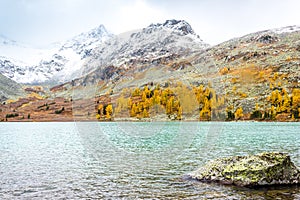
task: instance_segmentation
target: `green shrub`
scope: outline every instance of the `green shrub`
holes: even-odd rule
[[[57,110],[56,109],[55,114],[60,114],[64,111],[64,107],[61,108],[63,109]]]
[[[233,112],[232,111],[228,111],[227,114],[227,120],[230,120],[228,121],[233,120],[235,119],[235,116]]]
[[[260,111],[256,110],[257,111],[252,112],[250,116],[250,119],[261,119],[262,117],[262,113]]]
[[[17,113],[12,113],[10,114],[6,114],[6,118],[11,118],[18,117],[20,115]]]

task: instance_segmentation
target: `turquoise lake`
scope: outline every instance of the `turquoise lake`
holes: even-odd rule
[[[277,199],[300,199],[300,186],[278,187],[273,187],[258,189],[251,189],[203,183],[185,180],[181,177],[213,159],[227,156],[253,154],[266,151],[277,151],[289,153],[293,162],[300,168],[300,123],[246,122],[123,122],[109,122],[105,123],[91,122],[76,122],[60,123],[51,122],[47,123],[0,123],[0,199]]]

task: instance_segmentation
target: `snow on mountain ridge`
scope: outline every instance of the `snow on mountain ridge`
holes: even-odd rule
[[[112,34],[107,31],[103,25],[102,25],[88,32],[80,34],[65,42],[57,43],[55,45],[51,45],[51,49],[40,49],[22,45],[17,42],[13,45],[7,42],[3,42],[3,45],[1,45],[3,41],[11,41],[4,37],[0,38],[0,72],[4,75],[20,83],[38,83],[53,79],[63,81],[75,70],[81,67],[84,59],[90,55],[90,51],[98,45],[112,36]]]
[[[135,62],[150,62],[155,59],[163,57],[167,57],[173,54],[177,54],[178,55],[201,50],[202,50],[210,45],[203,42],[194,32],[190,25],[183,20],[168,20],[162,24],[152,24],[145,28],[127,33],[122,34],[112,38],[96,48],[92,52],[93,56],[89,58],[88,62],[85,63],[86,67],[81,74],[85,74],[99,66],[104,66],[113,65],[117,67],[122,66],[126,68],[128,64]]]
[[[143,29],[143,32],[147,33],[151,33],[155,31],[164,29],[165,30],[171,31],[171,32],[180,36],[187,36],[192,40],[197,43],[201,43],[204,44],[203,40],[201,40],[199,35],[196,34],[189,23],[184,20],[177,20],[173,19],[171,20],[166,20],[166,22],[162,23],[152,24],[148,26],[149,27]]]
[[[61,55],[62,59],[57,60],[56,57],[52,59],[58,63],[63,63],[64,67],[56,73],[52,78],[56,81],[62,82],[70,80],[73,78],[74,72],[78,71],[83,65],[85,59],[91,55],[91,51],[96,47],[100,45],[105,41],[113,37],[113,34],[107,31],[103,24],[87,32],[79,34],[71,39],[64,43],[57,54]]]
[[[109,33],[103,25],[98,26],[98,27],[91,30],[87,32],[82,33],[65,42],[62,46],[60,50],[62,50],[66,48],[72,48],[72,49],[77,51],[82,49],[83,48],[93,48],[97,43],[102,42],[103,42],[113,36],[113,34]]]
[[[153,24],[152,24],[145,29],[157,29],[164,27],[164,28],[168,28],[174,30],[179,32],[177,33],[184,35],[191,34],[195,35],[195,33],[190,25],[190,24],[183,20],[176,20],[172,19],[174,20],[168,20],[162,24],[161,23]]]
[[[288,33],[299,31],[300,31],[300,26],[292,25],[294,26],[290,26],[279,28],[271,29],[271,31],[277,34]]]

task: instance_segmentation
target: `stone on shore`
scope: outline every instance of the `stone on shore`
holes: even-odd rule
[[[262,186],[279,185],[287,185],[300,184],[300,171],[294,164],[291,160],[289,155],[285,153],[271,152],[266,153],[262,153],[255,155],[241,156],[237,156],[225,158],[221,158],[211,161],[204,166],[197,170],[189,174],[188,176],[193,179],[204,182],[215,182],[223,184],[230,184],[239,186],[250,187]]]

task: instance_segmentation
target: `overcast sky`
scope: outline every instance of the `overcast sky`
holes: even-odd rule
[[[296,0],[185,0],[0,0],[0,34],[4,35],[15,40],[30,44],[38,45],[42,45],[67,39],[82,32],[85,32],[102,24],[110,31],[115,34],[131,30],[145,27],[152,23],[161,23],[168,19],[183,19],[189,22],[198,35],[206,42],[212,44],[216,44],[232,38],[244,35],[248,33],[271,28],[300,24],[300,1]]]

